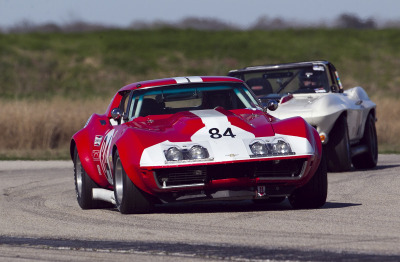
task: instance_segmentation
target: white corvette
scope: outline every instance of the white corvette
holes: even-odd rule
[[[304,62],[248,67],[242,69],[229,71],[229,76],[233,76],[244,80],[261,101],[265,104],[271,101],[277,101],[279,106],[271,115],[282,119],[296,116],[300,116],[317,129],[327,154],[328,170],[335,172],[350,170],[352,163],[355,168],[363,169],[376,167],[378,155],[377,137],[375,125],[376,119],[376,104],[371,101],[362,87],[355,87],[344,91],[338,74],[333,64],[327,61],[312,61]]]

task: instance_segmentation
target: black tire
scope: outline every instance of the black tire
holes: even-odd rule
[[[375,118],[373,114],[369,114],[366,121],[364,133],[363,137],[360,141],[362,145],[367,145],[367,152],[355,156],[352,160],[354,167],[358,169],[363,169],[372,168],[376,167],[378,159],[378,147],[376,130],[375,123]]]
[[[75,189],[79,206],[83,209],[91,209],[100,207],[100,201],[92,200],[92,192],[93,188],[97,188],[98,187],[94,181],[90,178],[83,167],[81,162],[79,156],[77,149],[75,147],[74,156],[74,171]]]
[[[115,152],[114,159],[114,172],[113,176],[114,186],[114,193],[116,205],[117,209],[123,214],[144,213],[148,213],[152,211],[154,205],[149,196],[146,196],[146,193],[137,188],[131,180],[127,175],[122,165],[118,151]]]
[[[326,158],[324,152],[319,166],[314,175],[307,184],[295,190],[292,194],[288,199],[292,207],[296,209],[310,209],[319,208],[323,206],[326,202],[328,187],[327,171]]]
[[[347,116],[341,116],[336,122],[333,128],[330,133],[329,138],[328,144],[326,145],[327,161],[328,170],[331,172],[342,172],[350,170],[351,166],[351,155],[349,138],[347,120]]]
[[[259,205],[268,204],[278,204],[283,202],[286,198],[287,197],[271,197],[267,199],[253,199],[253,202],[256,204],[261,204]]]

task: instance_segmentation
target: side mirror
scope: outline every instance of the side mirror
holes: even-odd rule
[[[265,109],[264,107],[264,112],[268,111],[267,110],[267,109],[271,111],[275,111],[278,107],[278,102],[274,100],[269,100],[267,103]]]
[[[117,121],[119,121],[121,118],[123,114],[120,108],[114,108],[113,110],[112,108],[111,114],[112,118]]]

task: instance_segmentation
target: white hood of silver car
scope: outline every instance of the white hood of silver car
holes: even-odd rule
[[[354,87],[342,93],[319,93],[297,94],[293,94],[294,97],[283,103],[280,103],[276,111],[269,111],[270,114],[280,119],[283,119],[296,116],[300,116],[313,126],[317,127],[318,132],[322,132],[329,133],[339,115],[344,111],[349,109],[360,110],[374,106],[374,105],[362,87]]]

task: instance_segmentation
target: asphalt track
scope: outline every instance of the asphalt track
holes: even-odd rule
[[[260,206],[248,201],[169,205],[157,206],[154,214],[134,215],[122,215],[114,209],[92,210],[81,210],[77,204],[74,189],[72,161],[0,161],[0,261],[126,261],[218,261],[222,260],[249,261],[400,261],[400,155],[379,155],[378,167],[372,170],[360,170],[342,173],[328,173],[329,191],[327,204],[319,210],[292,210],[287,202]]]

